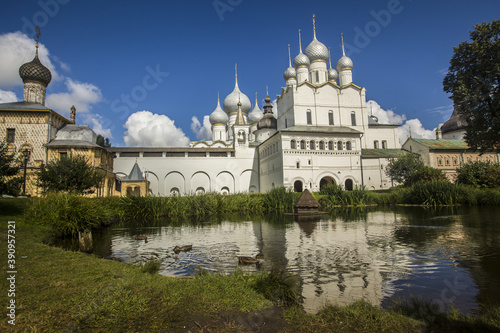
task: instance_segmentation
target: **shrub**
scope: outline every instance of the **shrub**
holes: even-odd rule
[[[478,161],[470,163],[465,164],[457,169],[457,175],[456,182],[460,184],[468,185],[481,188],[493,188],[500,187],[500,164],[496,164],[489,162]]]

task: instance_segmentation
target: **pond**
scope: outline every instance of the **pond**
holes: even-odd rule
[[[246,272],[278,265],[285,265],[289,271],[300,276],[305,311],[313,313],[328,302],[343,306],[361,298],[375,305],[388,306],[393,299],[420,296],[437,304],[445,310],[452,304],[463,313],[477,313],[486,306],[496,304],[500,298],[500,208],[482,208],[450,207],[435,209],[416,207],[400,207],[391,209],[344,209],[317,217],[310,221],[295,221],[295,216],[245,217],[241,216],[209,221],[190,222],[157,220],[116,224],[94,235],[94,254],[109,258],[114,257],[128,263],[136,263],[152,257],[159,258],[162,263],[160,274],[170,276],[191,276],[200,268],[208,271],[230,273],[238,267]],[[260,265],[238,265],[238,256],[255,256],[262,254],[264,258]],[[191,244],[191,251],[174,253],[173,247]],[[134,239],[135,235],[148,235],[147,241]]]

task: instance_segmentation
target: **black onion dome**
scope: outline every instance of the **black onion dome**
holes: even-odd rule
[[[43,83],[46,87],[50,83],[52,76],[50,70],[41,63],[38,57],[38,54],[36,54],[34,59],[30,62],[23,64],[19,69],[19,74],[22,79],[24,83],[28,81],[35,81]]]
[[[449,120],[444,123],[441,128],[441,130],[443,134],[454,131],[459,130],[465,129],[467,125],[467,121],[463,117],[458,111],[455,107],[454,110]]]

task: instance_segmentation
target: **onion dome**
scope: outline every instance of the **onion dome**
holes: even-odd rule
[[[308,57],[304,54],[303,55],[302,50],[294,59],[293,64],[295,68],[296,69],[300,67],[309,67],[310,65],[310,61]]]
[[[337,81],[339,77],[338,73],[335,69],[331,68],[329,68],[328,71],[328,81],[332,81],[337,82]]]
[[[239,89],[237,79],[237,74],[235,74],[235,87],[232,93],[228,95],[225,99],[223,103],[223,109],[228,115],[234,113],[238,113],[238,102],[240,101],[242,105],[241,107],[242,113],[246,114],[250,111],[251,107],[251,103],[248,97],[243,93]]]
[[[296,72],[295,68],[292,67],[291,62],[290,48],[290,44],[288,44],[289,62],[289,66],[285,71],[283,76],[285,80],[286,81],[290,79],[296,79]]]
[[[328,50],[326,46],[322,43],[318,41],[315,37],[311,43],[308,46],[305,51],[305,55],[308,57],[311,62],[318,61],[322,61],[327,62],[329,58],[328,54]]]
[[[258,106],[257,93],[256,95],[255,106],[248,116],[248,123],[250,124],[254,124],[259,122],[262,118],[264,114],[263,112]]]
[[[302,53],[301,40],[301,32],[299,28],[299,54],[294,58],[293,65],[294,68],[297,69],[300,67],[309,67],[310,65],[310,61],[308,57],[304,54]]]
[[[313,26],[314,36],[313,40],[307,47],[304,53],[308,57],[311,62],[320,61],[324,61],[325,63],[329,60],[329,55],[327,47],[322,43],[317,40],[316,36],[315,19],[315,15],[313,15]]]
[[[291,67],[288,67],[285,71],[283,76],[285,80],[286,81],[290,79],[296,79],[296,72],[295,68]]]
[[[24,83],[31,81],[41,82],[45,87],[49,84],[52,78],[50,70],[41,63],[38,57],[38,49],[37,47],[36,55],[32,61],[24,64],[19,68],[19,74],[22,79]]]
[[[220,102],[218,98],[218,103],[216,109],[210,114],[209,119],[209,120],[212,125],[221,124],[226,125],[228,122],[228,115],[224,112],[220,106]]]
[[[351,69],[353,68],[353,64],[352,60],[348,57],[344,55],[338,60],[336,67],[339,72],[346,69]]]
[[[351,71],[353,67],[353,63],[351,59],[345,55],[345,52],[343,40],[343,32],[341,35],[342,43],[342,47],[343,55],[338,61],[336,67],[338,72],[339,72],[345,69],[351,69]]]
[[[329,62],[328,77],[328,81],[332,81],[337,82],[337,81],[339,77],[338,72],[334,69],[332,67],[331,62],[331,58],[330,47],[329,49]]]
[[[459,130],[463,130],[467,127],[467,122],[459,112],[457,108],[454,108],[453,112],[449,120],[444,123],[441,128],[441,130],[443,134]]]

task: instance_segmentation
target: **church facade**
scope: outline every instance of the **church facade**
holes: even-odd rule
[[[284,73],[285,86],[276,100],[278,110],[274,110],[268,93],[265,99],[265,104],[261,111],[256,98],[253,108],[249,98],[239,88],[236,73],[234,91],[224,99],[222,108],[219,101],[210,116],[212,128],[212,140],[192,142],[189,147],[144,147],[110,148],[115,153],[114,170],[119,177],[125,177],[137,162],[150,184],[150,193],[154,195],[177,195],[216,192],[227,194],[242,192],[265,192],[275,187],[283,186],[298,192],[307,189],[318,192],[323,185],[335,183],[349,190],[360,186],[371,190],[386,189],[393,185],[384,172],[390,158],[398,156],[401,150],[398,138],[398,125],[379,123],[377,118],[368,113],[366,101],[366,90],[353,82],[353,62],[344,53],[336,63],[336,69],[332,68],[329,49],[316,38],[315,27],[313,39],[303,52],[299,36],[299,52],[292,62],[289,49],[289,66]]]

